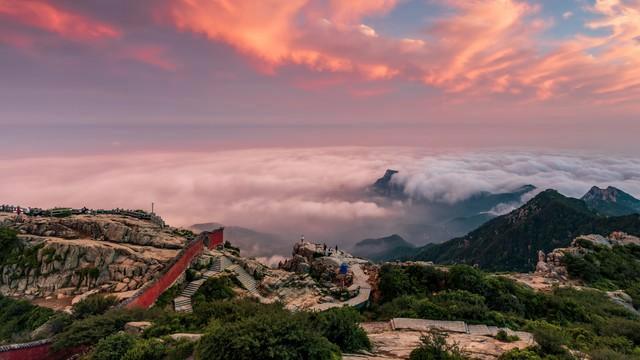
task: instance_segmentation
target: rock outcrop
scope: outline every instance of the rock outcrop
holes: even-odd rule
[[[137,289],[150,280],[172,259],[177,255],[179,249],[186,243],[187,239],[170,228],[164,228],[152,222],[119,215],[75,215],[61,218],[20,216],[9,214],[0,214],[0,225],[15,229],[23,248],[20,260],[0,264],[0,294],[24,297],[45,297],[62,294],[68,295],[85,293],[91,289],[99,288],[103,291],[120,293]]]
[[[571,243],[569,247],[555,249],[547,254],[541,251],[538,252],[538,259],[535,274],[541,276],[548,278],[564,281],[568,280],[568,273],[563,260],[567,254],[578,256],[584,255],[590,251],[587,247],[594,246],[605,246],[607,247],[629,245],[630,244],[640,245],[640,238],[621,232],[613,232],[607,237],[595,234],[583,235],[576,237]]]

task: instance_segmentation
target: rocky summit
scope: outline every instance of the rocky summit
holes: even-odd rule
[[[602,215],[609,216],[619,216],[623,215],[636,214],[640,213],[640,201],[629,194],[617,188],[610,186],[604,189],[594,186],[581,198],[589,208]]]
[[[58,298],[67,298],[99,288],[103,292],[115,293],[124,297],[150,280],[174,258],[187,240],[174,229],[164,227],[153,222],[121,215],[99,214],[87,214],[64,217],[39,217],[2,213],[0,217],[0,226],[15,230],[18,236],[20,250],[6,256],[0,264],[0,293],[8,296],[31,298],[46,298],[54,295]]]

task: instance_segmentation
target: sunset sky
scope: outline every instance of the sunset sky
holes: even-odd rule
[[[505,146],[591,148],[631,152],[638,149],[640,97],[640,0],[266,0],[256,1],[234,0],[0,0],[0,120],[3,154],[79,151],[99,152],[138,149],[168,149],[237,148],[261,146],[350,145],[413,145],[437,147]]]

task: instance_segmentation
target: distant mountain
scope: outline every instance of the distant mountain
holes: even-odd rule
[[[605,189],[604,190],[594,185],[582,198],[589,208],[602,215],[609,216],[619,216],[623,215],[636,214],[640,213],[640,201],[629,194],[619,189],[610,186]]]
[[[391,198],[401,198],[405,197],[403,191],[403,187],[399,184],[392,182],[393,176],[399,172],[397,170],[387,169],[384,174],[381,178],[377,179],[371,187],[371,190],[378,195]]]
[[[522,204],[524,196],[537,188],[532,185],[524,185],[511,191],[495,193],[485,191],[474,194],[466,199],[452,203],[431,200],[417,196],[410,197],[405,191],[404,185],[393,180],[398,170],[387,169],[383,176],[375,181],[368,189],[379,199],[395,201],[403,201],[407,210],[407,216],[403,218],[403,223],[395,224],[392,230],[409,241],[416,244],[436,243],[466,234],[492,218],[516,208]]]
[[[250,257],[269,256],[274,254],[285,255],[289,255],[291,251],[291,245],[292,241],[283,238],[273,234],[261,232],[246,228],[237,226],[225,226],[224,234],[224,238],[232,243],[232,245],[240,248],[243,256]],[[212,222],[208,223],[195,224],[189,227],[189,229],[196,232],[207,231],[221,227],[223,224]]]
[[[386,237],[380,238],[365,239],[356,243],[351,252],[353,255],[364,258],[370,259],[376,261],[388,261],[410,256],[415,249],[415,245],[408,242],[399,235],[395,234]]]
[[[548,252],[556,248],[568,246],[574,237],[584,234],[596,234],[607,235],[613,231],[621,230],[634,235],[640,234],[640,216],[634,215],[615,217],[604,217],[591,210],[583,200],[565,197],[553,189],[542,192],[518,209],[489,221],[463,237],[453,239],[437,245],[429,245],[421,248],[414,259],[433,261],[439,263],[464,263],[498,271],[526,271],[534,269],[537,259],[538,250]]]

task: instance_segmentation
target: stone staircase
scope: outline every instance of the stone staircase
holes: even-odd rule
[[[179,296],[174,299],[174,310],[180,312],[191,312],[193,311],[191,298],[198,290],[207,279],[227,269],[236,274],[236,277],[243,287],[247,290],[254,296],[260,299],[262,298],[257,288],[258,282],[241,266],[237,264],[233,264],[226,256],[218,256],[213,261],[208,270],[203,273],[203,278],[190,282],[180,294]]]
[[[216,272],[220,272],[232,265],[231,261],[225,256],[220,256],[215,258],[210,269],[212,271]]]
[[[174,299],[174,310],[180,312],[187,312],[191,313],[193,311],[191,298],[206,281],[209,278],[211,278],[231,265],[229,259],[223,256],[215,258],[208,270],[203,273],[203,278],[190,282],[180,294],[179,296]]]
[[[260,298],[261,296],[257,289],[258,283],[242,266],[235,264],[232,265],[227,268],[232,271],[236,274],[236,277],[243,287],[247,290],[253,295]]]

